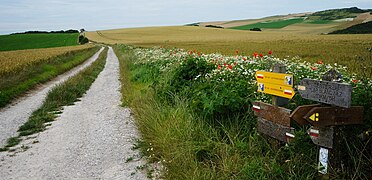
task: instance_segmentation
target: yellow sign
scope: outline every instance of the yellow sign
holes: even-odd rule
[[[266,84],[267,83],[274,84],[282,86],[293,87],[293,75],[289,74],[279,73],[268,72],[262,71],[257,71],[255,75],[256,78],[258,83],[262,83]]]
[[[309,118],[310,120],[315,121],[319,121],[319,113],[316,113],[312,114]]]
[[[264,93],[273,95],[289,99],[292,99],[295,94],[295,92],[293,88],[291,87],[279,85],[266,83],[258,83],[258,92],[262,92]]]

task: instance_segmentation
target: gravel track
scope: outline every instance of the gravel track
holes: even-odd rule
[[[108,58],[104,69],[97,78],[85,95],[75,105],[64,107],[63,113],[51,124],[46,131],[42,132],[35,136],[23,141],[16,152],[6,152],[0,153],[0,179],[146,179],[146,175],[136,169],[145,164],[141,159],[137,151],[132,150],[134,139],[138,137],[138,133],[130,113],[130,109],[120,107],[121,93],[120,95],[119,68],[118,60],[111,47],[108,52]],[[133,160],[126,162],[127,160],[133,158]]]
[[[17,132],[18,128],[26,122],[31,115],[33,111],[37,110],[41,106],[49,91],[55,86],[65,81],[90,65],[97,59],[99,55],[103,50],[102,47],[98,52],[82,64],[76,67],[65,73],[58,76],[52,80],[40,86],[36,89],[29,92],[23,97],[17,100],[10,105],[0,109],[0,147],[3,147],[6,143],[7,139],[14,136],[17,136]]]

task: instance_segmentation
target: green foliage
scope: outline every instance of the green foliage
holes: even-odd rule
[[[78,45],[77,39],[78,39],[79,34],[77,33],[54,33],[52,34],[48,33],[42,34],[44,33],[40,33],[36,34],[20,34],[4,35],[0,35],[0,44],[2,44],[0,47],[0,51],[10,51],[15,50],[34,49],[45,48],[56,47],[69,46]]]
[[[334,9],[316,12],[310,15],[309,18],[311,20],[336,20],[338,19],[353,18],[357,16],[355,14],[361,13],[368,12],[368,10],[363,10],[356,7],[350,7],[352,8]]]
[[[79,42],[79,44],[85,44],[89,42],[89,39],[86,37],[82,35],[80,35],[78,40]]]
[[[305,20],[304,23],[313,24],[327,24],[333,22],[330,20],[324,20],[320,19],[316,19],[314,20]]]
[[[13,99],[36,86],[37,84],[45,82],[53,78],[62,73],[67,71],[80,64],[93,55],[98,49],[97,47],[69,53],[49,60],[49,61],[33,65],[15,74],[8,74],[0,77],[0,107],[3,107],[9,103]]]
[[[303,22],[305,20],[302,18],[292,18],[294,19],[279,20],[266,22],[262,22],[251,24],[240,26],[230,28],[232,29],[245,30],[249,30],[255,28],[266,29],[264,28],[273,29],[278,29],[283,28],[290,25]]]
[[[334,31],[328,34],[372,34],[372,21],[368,21],[370,22],[361,23],[361,24],[354,25],[345,29],[339,30]]]
[[[165,179],[315,179],[317,175],[317,160],[318,148],[312,142],[306,132],[307,127],[297,129],[294,140],[289,144],[284,144],[256,132],[256,118],[250,109],[252,101],[259,100],[269,102],[269,96],[256,93],[256,85],[253,74],[258,69],[269,70],[272,65],[279,62],[287,65],[287,70],[296,77],[295,84],[303,78],[319,79],[331,67],[320,62],[316,64],[281,61],[270,56],[256,57],[251,59],[241,56],[224,57],[217,54],[205,55],[193,52],[186,53],[178,50],[166,50],[161,48],[151,49],[135,49],[125,46],[117,46],[116,50],[121,64],[123,98],[127,99],[125,104],[131,107],[142,135],[140,150],[153,162],[164,164],[163,174]],[[372,158],[370,151],[372,142],[371,138],[366,138],[368,142],[361,140],[355,140],[355,133],[367,130],[368,126],[350,128],[342,132],[351,133],[340,137],[352,137],[344,139],[347,148],[341,150],[345,155],[345,168],[339,171],[330,168],[330,178],[349,179],[353,177],[364,179],[369,175],[368,167]],[[342,67],[334,67],[343,74],[345,82],[353,82],[353,105],[362,105],[369,110],[371,106],[369,99],[371,84],[370,79],[355,81],[356,77],[348,75],[346,70]],[[315,103],[296,95],[287,107],[293,109],[299,105]],[[151,73],[145,75],[146,69]]]

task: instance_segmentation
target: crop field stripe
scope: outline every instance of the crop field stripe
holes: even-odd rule
[[[247,30],[254,28],[265,28],[278,29],[283,28],[290,25],[303,22],[305,20],[302,18],[297,18],[293,19],[281,20],[269,22],[263,22],[252,24],[235,27],[230,28],[230,29]]]
[[[0,107],[6,106],[13,99],[21,95],[38,84],[43,83],[51,79],[64,72],[65,72],[82,63],[94,54],[98,49],[98,47],[89,47],[91,48],[72,52],[55,57],[52,58],[47,61],[42,61],[39,63],[32,64],[23,66],[23,71],[22,69],[9,73],[0,76]]]
[[[62,33],[48,34],[44,33],[46,34],[23,34],[5,35],[1,35],[0,38],[0,44],[2,44],[2,46],[0,46],[0,51],[22,50],[25,49],[34,49],[45,48],[56,47],[69,46],[78,45],[77,39],[78,39],[79,34],[77,33]]]

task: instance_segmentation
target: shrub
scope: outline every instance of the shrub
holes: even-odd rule
[[[86,37],[82,35],[80,35],[79,38],[79,44],[85,44],[89,42],[89,39]]]

